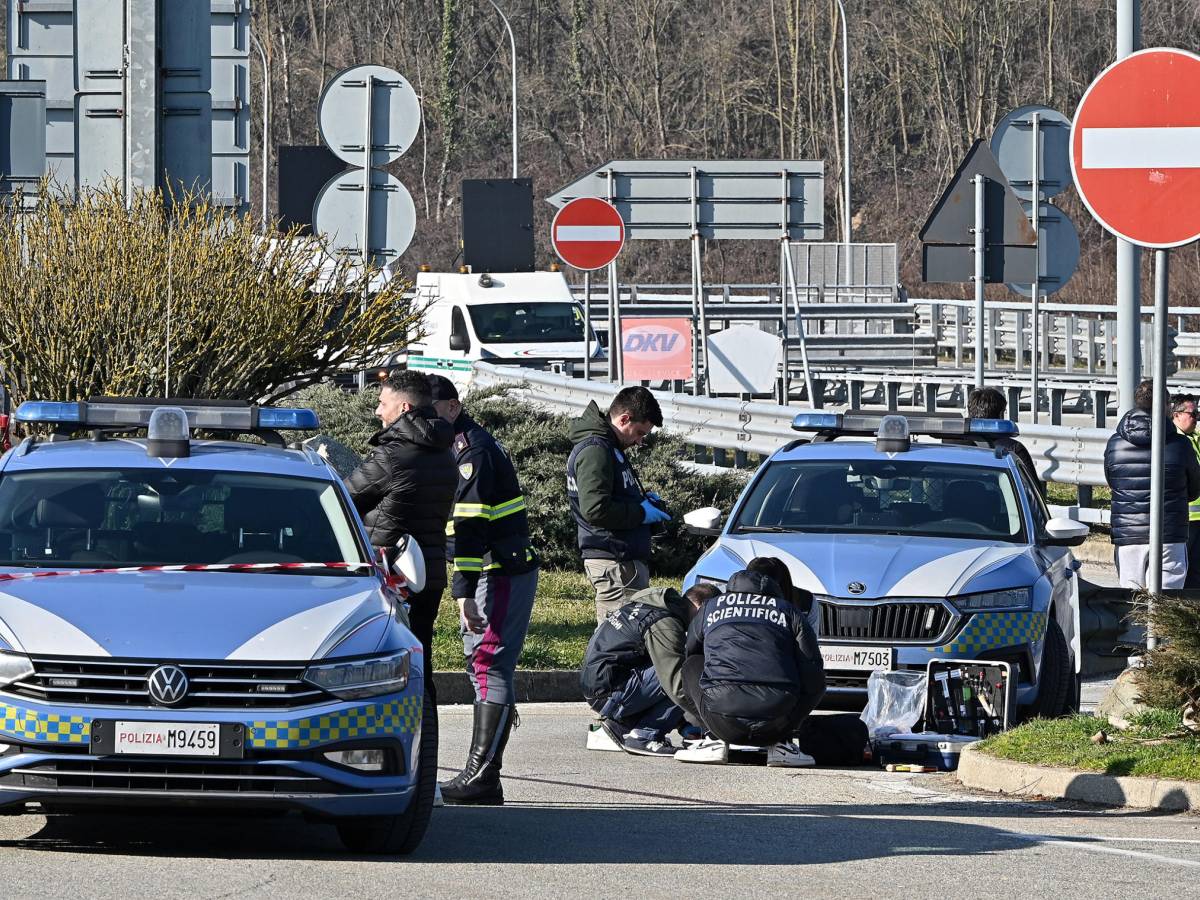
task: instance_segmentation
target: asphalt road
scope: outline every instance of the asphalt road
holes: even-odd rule
[[[1065,804],[1015,802],[968,794],[946,775],[887,774],[876,769],[784,770],[745,766],[705,767],[582,749],[590,712],[581,704],[527,705],[509,748],[506,787],[510,803],[502,808],[437,810],[424,844],[412,858],[393,862],[343,855],[332,829],[291,819],[86,818],[0,817],[0,868],[3,898],[162,898],[431,897],[672,897],[802,895],[813,897],[1026,897],[1053,893],[1056,899],[1165,896],[1194,881],[1200,865],[1200,816],[1094,810]],[[442,709],[443,762],[460,760],[471,726],[469,708]]]

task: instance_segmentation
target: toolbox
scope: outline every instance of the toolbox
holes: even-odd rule
[[[1004,731],[1011,725],[1015,706],[1015,686],[1010,663],[994,661],[936,659],[929,661],[924,721],[926,731],[944,734],[982,738]]]
[[[894,733],[876,741],[873,746],[876,761],[883,767],[891,765],[911,765],[946,771],[957,770],[961,752],[964,747],[977,741],[976,737],[935,733]]]

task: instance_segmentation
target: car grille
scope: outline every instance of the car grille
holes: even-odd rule
[[[820,604],[820,638],[878,641],[901,643],[931,643],[940,640],[959,618],[943,603],[937,600],[921,601],[856,601],[822,600]]]
[[[298,794],[353,794],[361,791],[282,766],[250,765],[240,762],[160,762],[95,759],[80,759],[47,762],[35,765],[14,768],[0,778],[0,785],[33,789],[49,789],[63,791],[108,791],[171,794],[262,794],[294,796]]]
[[[261,662],[171,662],[184,670],[189,682],[187,698],[174,709],[201,708],[291,708],[332,700],[331,695],[301,680],[305,666],[297,663]],[[76,705],[135,706],[152,706],[147,687],[147,675],[161,663],[156,661],[36,656],[32,660],[36,673],[7,687],[8,692],[39,701]]]

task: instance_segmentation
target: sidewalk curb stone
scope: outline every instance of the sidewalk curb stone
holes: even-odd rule
[[[518,670],[515,674],[514,685],[517,703],[541,702],[582,701],[583,697],[579,684],[579,672],[575,670]],[[474,701],[473,689],[465,671],[434,671],[434,681],[439,705],[469,704]]]
[[[1133,776],[1110,776],[1103,773],[1020,763],[991,756],[973,747],[967,747],[962,752],[957,777],[964,786],[985,791],[1022,796],[1072,800],[1101,805],[1174,811],[1200,810],[1200,783]]]

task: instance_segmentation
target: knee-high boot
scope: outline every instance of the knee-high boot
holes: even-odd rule
[[[473,728],[471,746],[466,766],[457,776],[440,784],[443,800],[448,805],[503,805],[503,788],[500,780],[503,752],[508,741],[516,711],[514,705],[477,702],[474,706]]]

